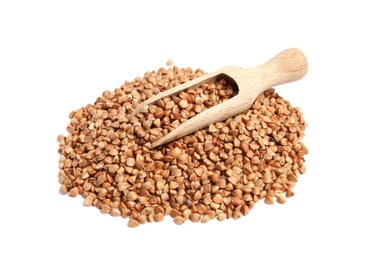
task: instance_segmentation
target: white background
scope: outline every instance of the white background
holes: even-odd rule
[[[371,28],[372,20],[368,1],[192,1],[0,1],[0,94],[1,100],[0,139],[0,259],[248,259],[372,259],[371,188],[371,94]],[[83,199],[60,195],[57,177],[59,161],[57,135],[66,133],[69,112],[94,101],[105,89],[114,90],[126,80],[130,81],[148,71],[160,68],[171,58],[178,67],[202,68],[207,73],[228,65],[247,67],[258,65],[288,47],[298,47],[308,57],[309,73],[300,81],[277,87],[278,93],[294,105],[301,107],[308,125],[304,141],[310,152],[306,157],[307,172],[299,180],[294,190],[295,196],[284,205],[269,206],[261,202],[245,217],[238,220],[212,221],[207,224],[186,223],[178,227],[167,217],[164,222],[147,224],[134,229],[127,228],[127,220],[100,214],[96,208],[83,207]]]

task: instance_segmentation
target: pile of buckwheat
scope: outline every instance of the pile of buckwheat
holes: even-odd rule
[[[200,69],[180,68],[173,66],[146,73],[143,78],[138,77],[111,92],[106,90],[95,102],[70,113],[70,122],[67,127],[68,136],[58,136],[60,159],[59,181],[61,184],[60,193],[75,197],[80,195],[85,199],[84,205],[96,207],[104,214],[129,218],[128,226],[133,227],[149,222],[160,222],[169,214],[176,224],[182,224],[186,220],[205,223],[216,217],[219,221],[231,218],[237,219],[248,214],[256,202],[263,200],[268,204],[273,204],[275,200],[281,204],[294,195],[292,190],[301,174],[305,173],[304,156],[309,152],[301,140],[307,125],[299,108],[293,107],[272,89],[260,95],[249,110],[223,122],[218,122],[205,129],[155,149],[150,149],[150,143],[171,131],[188,119],[208,108],[224,101],[236,94],[236,89],[223,79],[205,84],[195,89],[191,89],[143,108],[138,116],[128,121],[128,116],[136,106],[153,95],[198,77],[205,73]]]

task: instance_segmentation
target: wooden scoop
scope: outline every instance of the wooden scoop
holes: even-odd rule
[[[194,116],[163,137],[155,141],[151,145],[152,148],[162,145],[207,127],[211,124],[222,121],[248,110],[251,106],[258,95],[266,90],[274,86],[295,81],[300,79],[306,75],[308,68],[307,59],[300,50],[293,48],[285,50],[263,64],[252,68],[242,68],[234,66],[225,67],[209,74],[204,75],[200,77],[183,84],[160,93],[148,99],[136,107],[129,117],[130,119],[137,114],[143,106],[152,104],[159,100],[169,96],[175,95],[189,88],[195,88],[207,82],[221,77],[233,82],[237,85],[238,91],[237,95]]]

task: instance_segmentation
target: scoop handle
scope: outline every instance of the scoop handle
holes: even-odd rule
[[[304,77],[308,70],[308,64],[307,60],[305,56],[299,49],[295,48],[288,48],[275,56],[271,59],[264,63],[254,68],[254,69],[259,70],[258,73],[263,76],[266,83],[266,89],[262,90],[261,92],[271,87],[278,85],[295,81],[300,79]]]

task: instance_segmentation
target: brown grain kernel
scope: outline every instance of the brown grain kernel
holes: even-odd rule
[[[286,199],[282,196],[278,196],[277,198],[277,202],[280,204],[282,204],[286,203]]]
[[[250,210],[248,206],[247,205],[243,205],[241,208],[241,212],[243,216],[246,216],[249,212]]]
[[[129,183],[123,182],[119,182],[117,185],[117,187],[119,191],[123,191],[127,190],[127,189],[130,185]]]
[[[181,215],[185,220],[190,218],[191,213],[192,213],[191,209],[185,209],[182,213]]]
[[[216,211],[210,210],[206,210],[205,215],[207,215],[211,218],[209,219],[214,219],[216,216]]]
[[[181,225],[185,222],[184,218],[180,216],[176,216],[174,219],[174,221],[177,225]]]
[[[292,190],[288,189],[286,192],[286,197],[289,198],[294,196],[294,192]]]
[[[252,194],[255,195],[259,195],[262,189],[259,187],[256,186],[252,188]]]
[[[110,206],[109,206],[105,204],[104,203],[101,207],[101,213],[104,214],[109,214],[111,210]]]
[[[236,220],[240,218],[241,216],[241,212],[236,210],[234,210],[232,216],[233,219]]]
[[[196,206],[197,210],[198,213],[202,215],[204,215],[207,209],[207,207],[203,204],[199,203],[201,204],[199,204]]]
[[[60,188],[60,191],[59,189],[60,194],[65,195],[68,193],[68,189],[66,185],[62,185]]]
[[[190,220],[195,223],[200,221],[201,217],[199,213],[192,213],[190,216]]]
[[[87,206],[92,206],[93,202],[93,198],[94,199],[92,195],[90,194],[85,198],[84,205]]]
[[[239,197],[235,196],[231,201],[231,205],[235,206],[239,206],[241,203],[241,199]]]
[[[73,197],[77,197],[75,196],[79,195],[79,191],[78,187],[76,187],[72,188],[69,192],[69,196]]]
[[[160,222],[164,220],[164,214],[162,213],[156,213],[154,217],[154,218],[156,222]]]
[[[121,216],[121,213],[119,209],[117,208],[111,208],[110,213],[110,215],[114,217]]]
[[[269,205],[275,204],[274,203],[274,201],[272,197],[268,196],[266,196],[264,202]]]
[[[151,214],[147,216],[147,222],[151,223],[154,222],[155,222],[155,214]]]
[[[227,214],[225,213],[220,213],[217,215],[217,219],[220,221],[222,221],[226,219],[227,218]]]
[[[223,202],[223,198],[222,198],[221,194],[217,194],[213,196],[212,201],[218,204],[219,204]]]
[[[262,178],[262,180],[264,183],[268,183],[272,182],[272,180],[271,173],[269,172],[265,172],[265,173]]]
[[[110,165],[109,165],[108,169],[109,173],[116,173],[117,170],[119,170],[120,166],[116,164],[112,164]]]
[[[168,214],[169,216],[172,209],[171,206],[166,206],[164,214],[167,216]]]
[[[220,175],[218,174],[213,174],[209,176],[209,179],[214,183],[218,183],[220,180]]]
[[[126,208],[125,208],[121,210],[122,214],[120,215],[124,218],[127,218],[130,214],[131,213],[130,209]]]
[[[127,166],[134,166],[135,164],[135,159],[133,158],[128,158],[125,163]]]
[[[160,206],[157,206],[154,210],[154,211],[156,214],[159,213],[164,214],[165,212],[164,208]]]
[[[275,190],[274,193],[275,196],[278,197],[283,195],[283,191],[281,190]]]
[[[163,180],[158,180],[155,185],[157,190],[162,190],[164,188],[164,184]]]
[[[142,188],[146,190],[150,190],[153,186],[153,183],[149,182],[145,182],[142,186]]]
[[[128,227],[129,227],[133,228],[138,227],[139,223],[137,220],[133,219],[129,219],[128,223]]]
[[[170,215],[173,219],[174,218],[181,215],[182,214],[178,211],[179,210],[173,209],[170,211]]]
[[[173,63],[172,59],[169,59],[166,63],[167,66],[172,66],[173,64]]]
[[[194,198],[192,198],[196,201],[200,200],[201,199],[203,194],[202,193],[201,191],[196,191],[194,195]]]
[[[208,215],[204,215],[201,220],[201,223],[206,223],[210,221],[210,216]]]
[[[140,224],[145,224],[147,221],[147,216],[145,215],[141,215],[137,218],[137,222]]]
[[[238,181],[238,178],[237,177],[233,175],[234,176],[230,176],[228,179],[228,180],[232,185],[236,185]]]
[[[84,183],[82,187],[84,191],[88,191],[92,188],[93,184],[87,181],[85,182]]]
[[[137,193],[133,191],[129,191],[127,195],[127,199],[130,201],[132,201],[136,200],[138,195],[137,194]]]
[[[188,101],[186,99],[182,99],[178,104],[178,106],[182,109],[186,108],[188,104]]]

